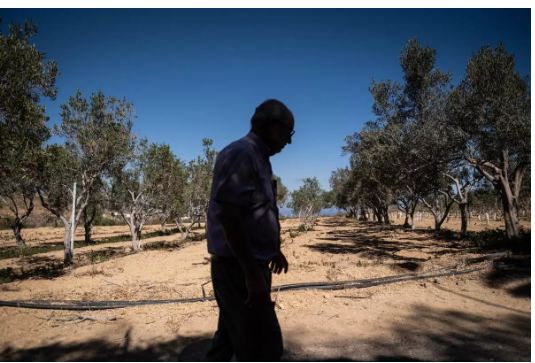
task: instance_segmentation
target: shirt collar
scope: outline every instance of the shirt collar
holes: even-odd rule
[[[252,144],[259,150],[260,154],[264,156],[265,157],[269,157],[269,154],[270,150],[266,143],[257,135],[254,132],[250,131],[245,137],[246,140]]]

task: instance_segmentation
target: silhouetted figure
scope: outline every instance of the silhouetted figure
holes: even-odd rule
[[[208,216],[208,251],[212,254],[211,265],[212,282],[219,309],[218,327],[206,358],[211,361],[230,361],[234,354],[238,361],[279,361],[283,351],[282,335],[270,295],[271,285],[271,273],[288,272],[288,263],[280,248],[280,229],[276,199],[276,186],[272,181],[272,171],[269,157],[281,151],[292,140],[294,121],[292,113],[284,104],[276,100],[268,100],[257,107],[251,121],[251,130],[246,136],[230,144],[219,153],[215,162]]]

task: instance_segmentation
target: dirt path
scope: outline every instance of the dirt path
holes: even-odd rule
[[[428,232],[384,228],[336,218],[323,218],[313,231],[294,236],[284,233],[283,249],[292,267],[288,275],[274,276],[274,285],[299,282],[351,280],[437,270],[446,267],[480,266],[485,270],[465,275],[338,291],[288,291],[275,294],[277,310],[285,341],[285,360],[530,360],[530,272],[520,269],[501,274],[487,262],[476,262],[481,253],[457,241],[437,240]],[[216,325],[217,309],[214,302],[203,303],[160,305],[87,312],[0,308],[0,358],[7,360],[200,360]],[[201,285],[209,280],[209,267],[205,241],[188,243],[180,248],[149,250],[71,269],[61,276],[51,279],[33,278],[0,284],[0,299],[114,300],[164,299],[201,296]],[[128,246],[126,243],[95,246],[95,250]],[[19,259],[1,262],[15,266],[25,262]],[[283,222],[283,229],[297,225],[294,220]],[[57,257],[53,251],[48,257]]]

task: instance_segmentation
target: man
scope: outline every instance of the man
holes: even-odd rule
[[[272,171],[269,157],[281,151],[292,140],[294,121],[292,113],[281,101],[271,99],[258,106],[251,120],[251,130],[246,136],[230,144],[219,153],[215,162],[207,224],[208,251],[212,254],[211,266],[212,282],[219,310],[218,326],[206,358],[211,361],[230,361],[234,355],[238,361],[280,361],[283,348],[281,331],[270,295],[272,273],[288,272],[288,263],[280,248],[280,229],[276,199],[276,186],[272,181]]]

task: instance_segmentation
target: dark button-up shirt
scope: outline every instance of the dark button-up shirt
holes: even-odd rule
[[[244,137],[228,145],[217,156],[214,168],[207,224],[208,251],[212,254],[227,257],[233,256],[225,237],[223,226],[220,219],[222,204],[228,203],[242,207],[247,211],[244,222],[250,239],[250,250],[256,259],[266,261],[280,252],[279,239],[278,211],[276,203],[276,192],[272,182],[272,171],[268,153],[269,149],[258,136],[251,132]]]

